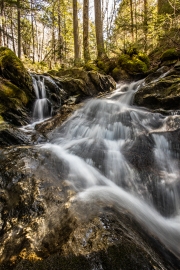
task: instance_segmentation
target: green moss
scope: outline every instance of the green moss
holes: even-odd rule
[[[147,66],[148,68],[150,64],[150,61],[147,55],[143,53],[139,52],[138,55],[138,59],[145,63]]]
[[[172,48],[173,49],[169,49],[164,52],[161,57],[161,61],[164,62],[162,61],[173,60],[178,59],[180,56],[180,54],[176,49]]]
[[[2,116],[0,114],[0,124],[4,123],[4,120]]]
[[[24,91],[23,91],[16,86],[10,82],[6,80],[0,80],[0,94],[1,100],[2,102],[2,98],[6,100],[9,99],[14,99],[18,100],[24,104],[25,105],[27,104],[28,100],[28,99]]]
[[[119,56],[118,63],[119,65],[123,67],[126,66],[127,62],[132,58],[127,54],[122,54]]]
[[[121,56],[120,54],[119,60],[118,62],[121,67],[129,73],[132,74],[143,73],[147,72],[148,68],[147,62],[149,64],[148,57],[142,54],[135,55],[131,56],[127,54],[122,54]]]
[[[1,75],[5,78],[11,81],[12,83],[21,88],[28,93],[32,88],[32,80],[29,74],[25,68],[23,64],[20,60],[14,53],[14,52],[9,49],[5,47],[0,47],[0,75]]]
[[[95,64],[90,61],[88,62],[84,65],[84,69],[87,71],[97,71],[98,73],[99,69]]]

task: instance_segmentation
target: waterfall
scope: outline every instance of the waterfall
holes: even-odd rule
[[[142,108],[138,108],[132,105],[134,93],[138,90],[142,82],[131,83],[133,84],[122,84],[118,85],[117,90],[105,99],[93,99],[87,102],[85,106],[80,109],[59,128],[55,130],[51,142],[41,146],[41,151],[48,150],[54,154],[59,161],[59,165],[67,180],[72,186],[76,194],[71,200],[72,202],[86,202],[96,204],[97,201],[110,202],[120,211],[123,208],[132,214],[137,221],[147,230],[154,235],[170,250],[180,258],[180,187],[179,150],[174,151],[171,145],[171,140],[161,133],[166,131],[166,122],[170,116],[165,117],[158,113],[153,113]]]
[[[34,105],[33,116],[34,121],[40,121],[51,116],[52,112],[51,104],[49,100],[46,96],[46,90],[45,86],[44,77],[38,76],[38,78],[32,77],[33,81],[33,86],[36,96],[36,100]]]

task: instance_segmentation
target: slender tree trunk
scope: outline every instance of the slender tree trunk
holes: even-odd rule
[[[78,20],[78,15],[77,4],[77,0],[73,0],[73,26],[74,42],[74,57],[75,65],[77,65],[80,60],[80,56],[79,43],[79,37]]]
[[[137,17],[137,1],[135,0],[135,41],[137,42],[138,26],[137,23],[138,23],[137,20],[138,22]]]
[[[103,31],[102,19],[101,10],[101,0],[94,0],[95,17],[95,22],[96,36],[96,40],[97,50],[98,58],[107,58],[107,56],[105,52],[104,46]]]
[[[15,42],[14,37],[14,33],[13,20],[13,9],[11,9],[11,33],[12,39],[13,49],[14,53],[16,53]]]
[[[43,58],[43,54],[44,40],[44,30],[45,30],[43,25],[42,41],[41,44],[41,62]]]
[[[131,23],[131,30],[132,42],[134,42],[134,24],[133,9],[133,2],[134,1],[130,0],[130,9]]]
[[[83,44],[84,58],[85,62],[88,62],[90,60],[89,45],[89,0],[84,0],[83,5]]]
[[[1,0],[0,11],[0,19],[1,17],[0,24],[0,46],[2,46],[2,45],[3,41],[2,43],[3,35],[3,14],[4,4],[4,0]]]
[[[39,45],[38,30],[38,27],[36,18],[34,16],[34,24],[35,28],[34,26],[35,30],[35,38],[36,36],[35,42],[36,46],[35,44],[35,55],[34,58],[35,56],[35,61],[38,61],[38,57]]]
[[[17,0],[17,20],[18,24],[17,22],[18,28],[18,57],[21,58],[21,35],[20,20],[21,15],[20,10],[20,0]]]
[[[58,54],[60,62],[61,65],[62,59],[62,43],[61,28],[61,7],[60,0],[58,0]]]
[[[145,40],[144,45],[145,53],[147,50],[147,39],[148,25],[148,20],[147,16],[148,12],[147,0],[144,0],[144,21],[143,25],[144,31],[144,42]]]
[[[33,10],[33,1],[31,0],[31,24],[32,38],[32,48],[33,46],[32,51],[32,58],[34,64],[35,61],[35,47],[34,32],[34,25]]]
[[[53,2],[52,11],[52,49],[53,63],[55,63],[55,14],[54,16],[55,8],[55,2]]]

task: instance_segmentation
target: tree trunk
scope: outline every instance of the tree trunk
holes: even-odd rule
[[[78,17],[77,4],[77,0],[73,0],[73,26],[74,42],[74,57],[75,65],[77,65],[80,59],[79,43],[79,39],[78,22]]]
[[[130,9],[131,23],[131,30],[132,42],[134,42],[134,25],[133,10],[133,4],[132,0],[130,0]]]
[[[17,22],[18,28],[18,57],[21,58],[21,35],[20,20],[21,15],[20,10],[20,0],[17,0],[17,18],[18,24]]]
[[[138,29],[137,20],[138,22],[137,17],[137,0],[135,0],[135,40],[137,43],[138,33]]]
[[[11,34],[12,38],[13,50],[16,55],[15,41],[14,36],[13,20],[13,9],[11,9]]]
[[[89,0],[84,0],[83,5],[83,44],[84,58],[85,62],[88,62],[90,60],[89,47]]]
[[[147,0],[144,0],[144,20],[143,24],[144,34],[144,47],[146,53],[147,51],[147,39],[148,25],[148,20],[147,16],[148,12]]]
[[[1,1],[0,10],[0,19],[1,17],[0,24],[0,46],[2,46],[3,41],[2,43],[3,33],[3,14],[4,4],[4,0]]]
[[[62,61],[62,43],[61,28],[61,9],[60,0],[58,0],[58,56],[60,61],[60,65]]]
[[[99,58],[107,58],[107,56],[105,52],[104,46],[103,31],[102,21],[101,8],[101,0],[94,0],[95,19],[96,38],[97,51],[98,57]]]
[[[54,65],[55,63],[55,13],[54,15],[55,11],[55,2],[53,2],[52,11],[52,44],[51,42],[52,50],[52,54],[53,58],[52,61]]]
[[[33,8],[33,1],[31,0],[31,24],[32,38],[32,47],[33,45],[32,52],[32,56],[33,64],[35,61],[35,47],[34,32],[34,25],[33,10],[32,12]]]

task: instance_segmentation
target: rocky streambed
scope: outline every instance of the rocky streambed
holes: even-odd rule
[[[178,244],[180,240],[179,208],[180,194],[179,166],[180,158],[179,136],[180,120],[178,103],[179,93],[179,69],[177,63],[170,68],[162,68],[150,75],[143,81],[130,84],[120,83],[114,93],[115,84],[112,78],[98,73],[75,70],[40,75],[34,74],[35,79],[45,83],[47,94],[53,109],[52,116],[39,124],[23,127],[31,122],[33,106],[36,96],[29,79],[27,101],[18,101],[19,95],[27,95],[22,90],[25,86],[19,86],[19,94],[15,97],[16,92],[6,97],[9,103],[3,102],[0,144],[0,269],[95,269],[180,269],[180,252]],[[5,70],[11,68],[1,65],[1,94],[4,90],[4,83],[16,83]],[[136,107],[138,105],[149,108],[148,109]],[[91,99],[96,95],[99,99]],[[13,74],[18,71],[13,68]],[[28,79],[30,74],[26,73]],[[18,106],[8,104],[18,104]]]

